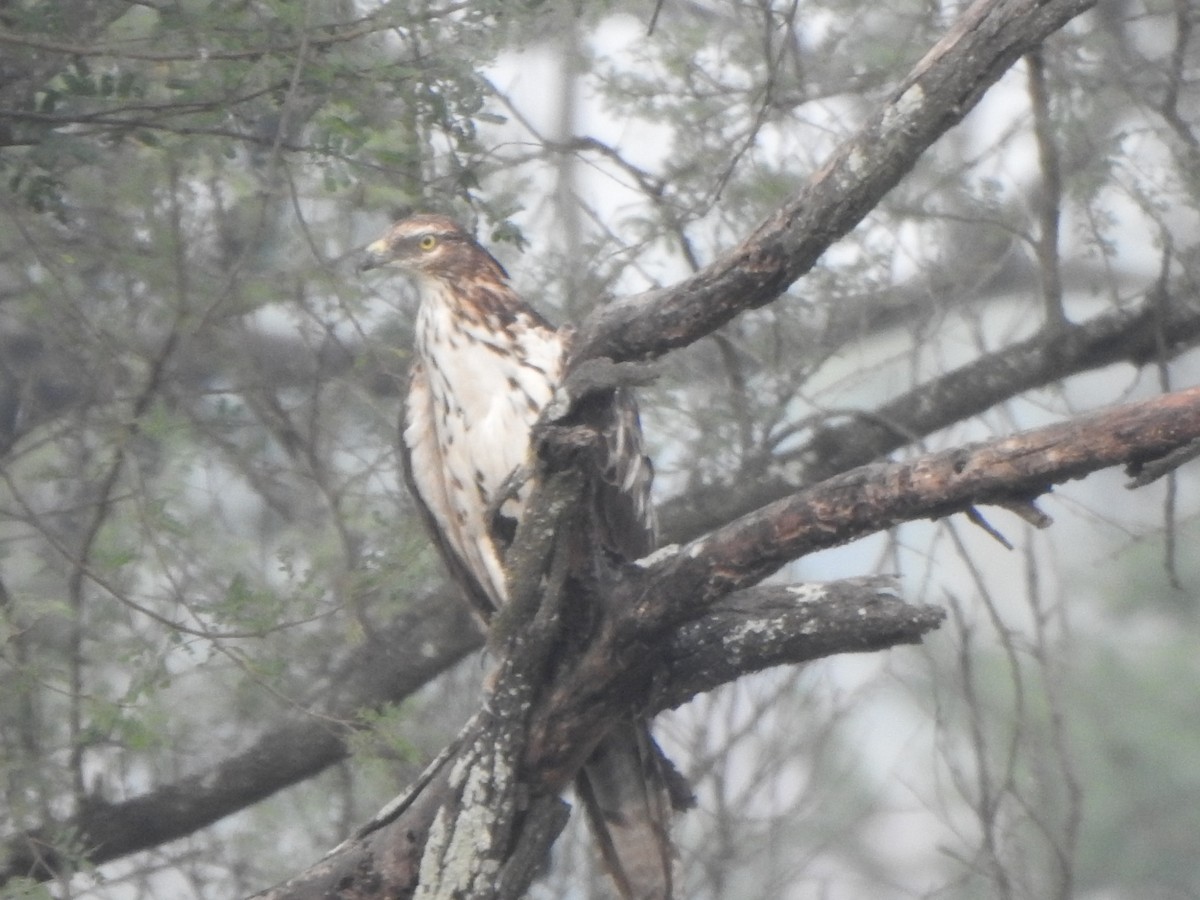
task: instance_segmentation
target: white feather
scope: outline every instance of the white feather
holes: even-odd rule
[[[498,606],[508,598],[504,570],[492,539],[487,514],[511,474],[529,462],[531,429],[561,377],[565,345],[556,333],[528,319],[509,331],[468,322],[456,313],[453,299],[439,280],[422,278],[422,300],[417,319],[417,352],[425,364],[410,386],[404,436],[411,453],[413,478],[423,499],[448,542]],[[502,512],[519,520],[522,498],[519,494],[515,503],[507,503]],[[516,345],[505,337],[510,333]]]

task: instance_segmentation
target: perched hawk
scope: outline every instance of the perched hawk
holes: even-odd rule
[[[415,215],[396,224],[368,248],[362,268],[395,267],[414,276],[422,297],[416,318],[415,353],[406,402],[401,442],[407,480],[451,573],[485,621],[507,598],[504,557],[527,498],[532,428],[563,376],[568,340],[511,290],[505,269],[452,219],[436,215]],[[667,829],[670,813],[668,771],[644,724],[630,721],[601,742],[576,783],[613,878],[624,897],[651,900],[671,898],[672,863]],[[592,478],[589,495],[594,515],[593,538],[608,552],[631,561],[653,549],[654,525],[649,496],[651,467],[643,452],[634,399],[619,388],[602,414],[605,447]]]

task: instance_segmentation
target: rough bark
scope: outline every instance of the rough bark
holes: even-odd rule
[[[903,522],[973,511],[979,503],[1024,509],[1056,484],[1120,464],[1134,470],[1200,438],[1200,390],[1196,388],[1110,409],[1049,427],[920,457],[908,462],[863,466],[773,503],[681,546],[666,547],[622,573],[622,579],[608,591],[607,602],[615,612],[612,624],[569,671],[559,675],[553,689],[554,702],[545,704],[531,719],[530,764],[535,772],[552,772],[574,764],[569,749],[589,718],[630,694],[626,680],[645,666],[646,648],[658,646],[661,635],[704,613],[716,600],[757,583],[788,561]]]
[[[528,883],[544,860],[545,851],[563,824],[564,807],[557,798],[570,776],[561,770],[549,781],[521,780],[519,793],[530,799],[520,821],[522,841],[502,864],[457,857],[452,848],[464,846],[466,836],[497,827],[496,805],[488,808],[483,819],[477,809],[467,824],[456,822],[465,793],[481,789],[480,773],[490,774],[493,781],[508,780],[509,772],[495,770],[498,720],[490,713],[481,713],[468,724],[448,752],[434,762],[417,784],[321,862],[285,884],[255,896],[267,900],[310,898],[371,898],[448,895],[427,892],[431,886],[424,883],[416,894],[424,842],[437,820],[437,855],[443,870],[434,875],[439,890],[448,888],[446,869],[469,882],[485,869],[501,887],[494,896],[518,896],[513,885]],[[914,643],[942,621],[942,611],[931,607],[912,607],[898,599],[891,579],[875,578],[793,588],[756,588],[733,595],[663,643],[656,664],[662,675],[648,699],[649,713],[685,702],[691,695],[768,666],[805,661],[837,653],[875,650],[902,643]]]
[[[864,218],[940,136],[960,121],[1016,59],[1094,4],[1096,0],[981,0],[973,4],[854,136],[843,144],[810,179],[804,190],[765,221],[742,243],[688,278],[669,287],[629,297],[601,307],[582,324],[576,342],[576,361],[601,355],[619,361],[657,356],[703,337],[745,310],[760,307],[776,299],[786,288],[811,269],[823,252]]]
[[[1092,4],[1092,0],[994,0],[975,4],[894,93],[893,97],[811,179],[807,189],[760,226],[745,242],[686,281],[666,289],[618,301],[599,310],[579,331],[580,358],[603,355],[618,360],[656,356],[700,338],[742,311],[769,303],[804,273],[833,241],[856,225],[938,137],[960,120],[1013,61]],[[904,468],[905,478],[945,491],[939,502],[911,494],[906,504],[889,493],[900,471],[885,465],[829,482],[825,508],[792,497],[770,512],[755,514],[677,552],[663,555],[623,587],[640,584],[641,595],[627,594],[630,603],[647,616],[633,633],[657,631],[656,640],[738,584],[750,584],[788,558],[913,516],[944,514],[984,500],[1024,499],[1055,479],[1136,458],[1157,456],[1183,426],[1178,423],[1169,436],[1140,446],[1128,441],[1104,458],[1080,458],[1060,470],[1051,467],[1019,484],[972,482],[954,468],[962,459],[952,453],[924,473]],[[345,745],[302,724],[285,726],[245,753],[218,767],[231,790],[210,792],[211,772],[122,804],[101,805],[59,825],[76,827],[92,849],[87,858],[97,863],[184,834],[342,757]],[[602,702],[594,717],[547,703],[539,710],[537,751],[524,764],[545,767],[549,783],[565,783],[564,735],[602,730],[607,708]],[[889,410],[875,436],[834,433],[837,445],[862,447],[837,457],[833,468],[854,462],[856,453],[883,453],[898,431],[892,426],[931,398],[924,397],[911,409]],[[56,867],[40,857],[31,832],[9,843],[6,873],[47,875]],[[403,845],[374,834],[363,872],[384,857],[404,859]],[[686,695],[688,680],[680,675],[645,691],[647,697],[673,698]],[[762,647],[752,659],[776,664],[804,656],[798,648],[773,657]],[[410,808],[434,809],[440,802],[431,782]],[[732,678],[742,668],[714,663],[709,677]],[[290,741],[307,749],[293,760],[279,749]],[[348,703],[370,703],[370,692],[345,694]],[[261,772],[262,753],[276,765],[274,778]],[[630,652],[626,646],[604,664],[610,669]],[[684,598],[679,604],[653,602],[656,596]],[[414,844],[422,832],[418,827],[402,839]],[[537,806],[550,821],[553,803]],[[1053,359],[1054,350],[1042,346],[1042,360]],[[350,879],[343,890],[357,890],[362,882]],[[444,607],[431,620],[448,621]],[[667,641],[686,641],[681,630]],[[568,724],[582,714],[587,725]],[[550,693],[561,700],[562,686]]]
[[[1032,389],[1078,374],[1122,362],[1140,366],[1152,361],[1170,359],[1200,341],[1200,306],[1194,298],[1195,285],[1184,284],[1160,296],[1149,296],[1134,308],[1115,310],[1077,324],[1041,331],[1029,338],[983,356],[921,384],[875,408],[819,428],[797,449],[775,457],[755,471],[735,471],[722,483],[670,499],[658,510],[666,540],[686,540],[805,486],[869,462]]]
[[[530,672],[509,654],[488,707],[471,721],[455,748],[438,762],[426,782],[318,866],[261,897],[408,897],[428,875],[470,897],[493,897],[512,857],[495,851],[520,842],[523,818],[529,809],[548,817],[553,798],[573,776],[588,748],[628,709],[631,697],[640,697],[646,711],[676,704],[701,691],[770,665],[912,641],[941,621],[938,611],[903,606],[876,582],[857,585],[875,596],[865,602],[859,592],[847,603],[814,586],[760,591],[753,586],[786,560],[901,522],[973,510],[975,504],[1027,505],[1058,483],[1122,463],[1135,470],[1200,438],[1200,388],[1108,410],[1061,424],[900,463],[867,465],[765,507],[687,545],[669,547],[621,570],[605,588],[609,618],[597,638],[557,670],[551,684],[542,687],[523,680]],[[421,867],[425,840],[436,841],[436,866],[425,874]],[[486,817],[468,800],[486,797]],[[550,842],[554,830],[543,826],[537,832]],[[816,592],[824,606],[803,602]]]

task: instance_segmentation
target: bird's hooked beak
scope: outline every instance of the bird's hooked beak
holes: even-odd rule
[[[369,245],[363,252],[358,261],[357,271],[360,273],[386,265],[391,259],[388,244],[381,238]]]

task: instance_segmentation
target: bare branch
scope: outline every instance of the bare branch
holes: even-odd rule
[[[736,592],[710,609],[706,615],[681,627],[663,647],[663,672],[659,688],[650,696],[650,708],[655,712],[680,705],[696,695],[755,671],[782,664],[796,664],[836,654],[855,652],[870,652],[898,645],[919,643],[921,636],[939,625],[945,614],[936,607],[908,605],[899,598],[897,584],[889,577],[880,576],[786,586],[760,586]]]
[[[1044,331],[928,381],[859,416],[818,429],[801,447],[775,460],[767,477],[753,484],[743,477],[730,477],[729,484],[672,498],[659,510],[667,540],[686,540],[729,519],[731,514],[743,514],[800,488],[863,464],[989,408],[1024,391],[1082,372],[1121,362],[1139,365],[1163,355],[1173,356],[1194,345],[1200,337],[1200,308],[1188,301],[1166,303],[1150,298],[1137,306],[1100,315],[1084,323]]]
[[[88,861],[96,865],[186,835],[319,772],[349,755],[347,742],[364,710],[401,700],[482,644],[482,636],[470,618],[467,606],[455,597],[437,595],[423,599],[353,652],[347,661],[332,674],[328,691],[313,712],[294,716],[261,736],[248,747],[208,769],[123,802],[109,803],[96,798],[73,816],[11,837],[0,848],[0,885],[15,877],[52,878],[67,866],[55,836],[72,833]]]
[[[1047,327],[1062,327],[1067,321],[1064,310],[1059,250],[1059,234],[1061,214],[1062,190],[1061,166],[1051,113],[1049,89],[1047,84],[1044,55],[1040,47],[1026,54],[1025,60],[1041,173],[1041,183],[1036,202],[1038,208],[1039,230],[1036,246],[1041,280]]]
[[[576,361],[600,355],[622,360],[652,357],[693,342],[744,311],[770,303],[807,271],[833,242],[853,228],[916,162],[929,146],[964,116],[1016,59],[1094,4],[1094,0],[978,0],[915,68],[884,106],[812,176],[806,189],[762,224],[749,238],[701,271],[670,287],[629,297],[597,309],[581,326],[575,350]]]
[[[799,587],[758,588],[735,594],[664,643],[657,658],[660,676],[652,707],[655,711],[679,703],[696,693],[772,665],[801,662],[838,653],[866,651],[915,641],[942,621],[942,611],[928,607],[911,607],[896,598],[891,578],[862,579]],[[481,714],[468,723],[456,742],[462,749],[451,758],[443,758],[425,777],[424,788],[409,796],[397,815],[382,817],[378,826],[343,844],[315,866],[285,884],[255,896],[261,900],[304,900],[323,897],[390,898],[413,896],[425,842],[432,828],[452,828],[455,817],[435,812],[440,807],[455,804],[463,791],[462,774],[484,768],[494,749],[496,718]],[[526,848],[547,847],[562,825],[563,806],[555,797],[562,784],[527,784],[531,793],[541,788],[521,828]],[[540,854],[517,850],[508,859],[497,896],[505,896],[506,876],[511,870],[513,881],[526,883],[532,872],[530,860]],[[437,840],[448,847],[451,835],[440,833]],[[457,871],[470,879],[471,872],[461,867]]]
[[[1140,466],[1200,437],[1200,392],[1197,388],[1111,409],[1057,425],[921,457],[910,462],[864,466],[764,507],[685,545],[666,547],[627,569],[609,593],[613,621],[572,667],[555,681],[553,699],[534,715],[528,769],[542,776],[564,781],[573,770],[569,752],[604,715],[613,716],[645,687],[638,680],[654,678],[651,648],[658,648],[666,633],[704,614],[720,597],[755,584],[792,559],[907,521],[945,516],[977,504],[1027,503],[1059,483],[1113,465]]]
[[[869,465],[844,473],[745,516],[691,542],[641,563],[646,574],[640,592],[674,599],[645,609],[644,618],[677,622],[726,593],[754,584],[788,561],[906,521],[945,516],[976,504],[1025,503],[1051,490],[1053,485],[1114,465],[1139,465],[1162,457],[1200,437],[1200,387],[1098,412],[1056,425],[990,441],[926,455],[909,462]]]

